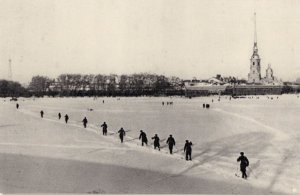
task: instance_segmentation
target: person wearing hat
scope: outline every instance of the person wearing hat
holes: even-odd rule
[[[121,129],[118,131],[121,142],[122,144],[123,142],[123,138],[126,134],[125,130],[124,130],[122,126]]]
[[[107,127],[108,127],[105,121],[101,126],[102,128],[103,135],[107,135]]]
[[[83,122],[82,120],[84,128],[86,128],[88,121],[86,117],[84,117]]]
[[[240,170],[242,173],[242,178],[247,179],[246,168],[248,165],[249,167],[249,161],[245,155],[244,157],[244,152],[240,152],[240,156],[241,155],[237,160],[237,162],[240,162]]]
[[[67,125],[69,118],[69,116],[67,114],[63,117],[65,118],[65,122]]]
[[[166,143],[169,145],[169,150],[171,155],[173,152],[173,146],[175,146],[175,140],[172,136],[171,134],[169,137],[170,138],[168,138]]]
[[[192,149],[192,142],[191,142],[188,140],[187,139],[184,147],[184,151],[186,154],[186,158],[187,162],[189,160],[193,160],[191,159]]]
[[[142,145],[143,147],[145,142],[146,146],[148,141],[147,138],[145,131],[144,133],[143,130],[140,130],[140,134],[139,138],[142,142]]]
[[[43,118],[44,113],[42,109],[40,112],[41,118]]]
[[[160,150],[160,142],[159,144],[160,139],[156,133],[154,137],[151,138],[154,139],[154,149],[158,148],[159,152]]]

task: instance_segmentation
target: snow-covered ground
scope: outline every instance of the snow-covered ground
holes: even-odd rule
[[[295,95],[284,95],[282,96],[264,96],[241,99],[230,99],[222,96],[219,102],[217,97],[202,97],[190,99],[177,97],[169,98],[142,97],[136,98],[43,98],[19,99],[20,109],[15,108],[16,102],[10,102],[8,98],[0,100],[0,193],[31,193],[38,192],[53,193],[57,192],[64,193],[197,193],[232,194],[272,194],[300,193],[300,165],[299,161],[300,137],[299,129],[300,99]],[[251,162],[248,170],[249,180],[241,180],[236,160],[242,150]],[[193,141],[193,161],[184,161],[183,145],[186,139]],[[170,155],[165,143],[170,133],[176,140],[175,154]],[[150,146],[142,147],[138,139],[140,129],[147,133]],[[151,138],[156,132],[161,139],[162,151],[154,150]],[[122,145],[116,133],[122,126],[127,132],[125,141]],[[100,126],[105,120],[108,125],[108,136],[102,136]],[[86,116],[88,120],[88,127],[84,129],[81,121]],[[64,124],[64,114],[69,114],[70,119],[68,124]],[[173,105],[162,105],[162,101],[174,101]],[[203,102],[211,105],[210,109],[202,109]],[[39,113],[42,109],[45,114],[42,120]],[[58,120],[57,115],[60,111],[63,119]]]

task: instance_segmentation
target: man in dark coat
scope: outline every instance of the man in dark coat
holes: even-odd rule
[[[123,142],[123,138],[126,134],[124,129],[123,128],[122,126],[121,129],[118,131],[121,142],[122,144]]]
[[[139,139],[141,139],[142,143],[142,145],[143,147],[145,142],[146,146],[148,141],[147,138],[146,133],[144,132],[142,131],[144,130],[140,130],[140,134]]]
[[[169,137],[170,138],[168,138],[166,143],[169,145],[170,154],[174,153],[173,152],[173,146],[175,146],[175,140],[172,136],[171,134]]]
[[[41,118],[43,118],[44,113],[42,109],[40,112]]]
[[[107,135],[107,125],[105,121],[101,126],[102,127],[103,135]]]
[[[159,144],[160,139],[156,133],[154,137],[151,138],[154,139],[154,149],[158,148],[159,152],[160,150],[160,142]]]
[[[245,157],[243,152],[241,152],[240,155],[241,155],[237,160],[238,163],[240,160],[240,170],[242,173],[242,178],[247,179],[246,168],[248,165],[249,167],[249,162],[246,156]]]
[[[17,102],[16,106],[17,110],[19,108],[19,104]]]
[[[87,118],[85,116],[83,120],[83,122],[82,120],[84,127],[85,129],[88,122]]]
[[[191,159],[192,149],[192,142],[189,142],[187,139],[184,147],[184,151],[186,154],[186,158],[187,162],[189,160],[193,160]]]
[[[60,121],[61,118],[61,113],[58,113],[58,117]]]
[[[69,117],[67,114],[64,116],[65,118],[66,125],[68,123]]]

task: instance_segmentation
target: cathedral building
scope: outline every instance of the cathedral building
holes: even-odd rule
[[[250,71],[248,75],[248,82],[251,83],[260,83],[261,79],[261,60],[258,54],[257,42],[256,41],[254,42],[253,53],[250,60]]]
[[[254,40],[253,53],[250,60],[250,71],[248,75],[248,83],[251,84],[271,84],[273,85],[280,84],[273,74],[273,71],[270,64],[269,64],[267,69],[266,70],[266,76],[263,78],[262,79],[261,72],[261,59],[258,53],[257,39],[256,26],[256,14],[254,14]]]

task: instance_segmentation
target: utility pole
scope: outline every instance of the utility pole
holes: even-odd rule
[[[12,65],[11,64],[12,60],[10,58],[9,61],[9,68],[8,66],[9,70],[8,75],[8,80],[12,81],[13,77],[12,79]]]

